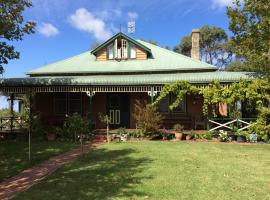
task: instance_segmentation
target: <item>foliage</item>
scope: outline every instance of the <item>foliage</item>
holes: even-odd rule
[[[249,134],[247,138],[247,141],[252,143],[256,143],[258,140],[258,138],[257,134]]]
[[[120,135],[127,135],[128,133],[126,129],[122,127],[121,126],[118,130],[117,128],[117,134]]]
[[[32,3],[28,0],[14,0],[10,1],[10,0],[5,1],[1,0],[0,3],[0,59],[0,74],[3,73],[3,64],[7,64],[9,60],[14,59],[19,59],[19,52],[16,51],[14,46],[10,44],[10,41],[17,41],[22,40],[25,34],[30,34],[34,32],[35,23],[30,21],[24,23],[24,20],[22,12],[27,8],[31,7]]]
[[[135,132],[130,132],[128,133],[128,137],[135,138],[142,138],[144,135],[139,131],[133,131]]]
[[[172,131],[165,128],[163,128],[160,132],[161,135],[163,140],[170,140],[175,139],[175,133]]]
[[[207,131],[202,134],[202,138],[208,140],[212,140],[213,136],[213,134],[209,131]]]
[[[203,88],[199,88],[185,81],[178,81],[174,83],[165,85],[162,91],[153,104],[156,105],[163,99],[171,93],[176,94],[176,99],[170,106],[171,111],[178,106],[182,102],[184,97],[187,95],[193,94],[198,95],[198,94],[202,95],[204,100],[203,105],[203,112],[206,116],[209,112],[209,108],[214,117],[216,114],[216,110],[215,105],[221,102],[232,106],[236,113],[236,103],[239,101],[244,101],[248,102],[255,103],[258,110],[262,106],[266,104],[270,101],[270,86],[266,80],[260,79],[250,81],[240,80],[239,82],[235,82],[229,86],[225,87],[221,85],[218,81],[211,82],[208,86]]]
[[[259,115],[256,121],[252,125],[250,128],[250,133],[255,133],[261,137],[263,141],[269,141],[270,139],[270,107],[261,107],[259,110]]]
[[[108,115],[100,113],[98,113],[98,117],[100,121],[101,122],[106,125],[110,123],[110,117]]]
[[[83,120],[82,116],[77,113],[75,113],[71,116],[68,116],[65,121],[64,125],[65,129],[70,136],[74,135],[73,136],[74,141],[77,141],[77,135],[79,134],[81,135],[87,132],[88,128],[88,123],[84,118]]]
[[[138,100],[136,100],[135,104],[135,108],[134,117],[136,120],[137,125],[138,127],[145,136],[152,136],[156,134],[159,128],[162,118],[161,114],[157,111],[157,109],[154,105],[148,104],[146,103],[148,102],[142,102]]]
[[[206,25],[200,28],[200,47],[201,59],[206,62],[215,65],[220,68],[224,67],[226,65],[230,62],[231,62],[232,57],[232,53],[227,43],[228,41],[228,36],[225,31],[224,29],[217,27],[213,27]],[[174,48],[174,51],[183,54],[187,56],[191,55],[192,42],[191,41],[191,36],[184,36],[181,40],[179,45]]]
[[[192,130],[191,130],[189,135],[191,140],[196,139],[196,133]]]
[[[172,84],[167,84],[163,87],[162,91],[155,101],[154,101],[153,105],[156,105],[160,103],[162,99],[166,98],[170,93],[174,94],[176,97],[175,101],[168,107],[172,110],[178,107],[183,100],[186,95],[189,94],[195,94],[199,92],[199,89],[194,86],[186,81],[178,81]]]
[[[270,21],[270,0],[263,1],[259,0],[236,0],[232,2],[234,6],[228,7],[227,12],[230,22],[229,29],[233,32],[232,45],[234,47],[234,51],[239,55],[245,58],[244,66],[246,66],[246,71],[249,70],[259,72],[267,76],[270,81],[270,64],[269,66],[270,58],[270,43],[269,45],[270,37],[270,31],[269,27]]]
[[[227,131],[221,130],[219,132],[219,138],[221,142],[227,142],[231,141],[231,139],[228,134]]]
[[[111,120],[109,116],[107,114],[99,113],[98,112],[98,117],[101,122],[106,125],[106,130],[107,140],[108,144],[110,140],[109,131],[109,125]]]
[[[176,132],[180,132],[184,130],[184,126],[178,123],[179,124],[175,124],[173,127],[173,130]]]
[[[175,52],[191,57],[191,53],[192,45],[191,37],[189,36],[184,36],[181,40],[179,45],[175,46],[173,50]]]

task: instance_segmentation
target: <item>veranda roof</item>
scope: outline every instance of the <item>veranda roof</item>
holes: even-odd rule
[[[67,59],[36,69],[29,72],[27,74],[32,76],[61,75],[63,74],[68,75],[93,74],[103,74],[126,73],[135,73],[154,72],[158,72],[165,73],[171,71],[171,72],[182,71],[215,71],[217,68],[214,66],[201,61],[197,60],[191,58],[168,50],[152,44],[139,40],[135,40],[139,43],[149,49],[151,49],[152,58],[148,58],[147,60],[126,60],[118,61],[114,60],[100,61],[96,61],[96,56],[89,51]]]
[[[217,80],[223,83],[229,83],[237,81],[241,79],[248,80],[252,80],[252,73],[244,72],[225,72],[217,71],[215,72],[187,73],[180,73],[146,74],[140,74],[136,75],[132,74],[128,75],[103,75],[81,76],[75,76],[40,77],[11,78],[0,79],[0,86],[6,87],[19,86],[40,86],[63,85],[162,85],[168,83],[172,83],[179,80],[188,81],[191,83],[206,84],[212,81]]]

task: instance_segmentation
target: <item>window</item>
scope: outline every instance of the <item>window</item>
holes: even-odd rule
[[[164,113],[170,112],[169,111],[169,96],[165,97],[167,98],[162,99],[160,103],[159,104],[158,111]]]
[[[67,114],[67,94],[65,93],[56,93],[54,96],[54,110],[55,114],[59,115],[63,115]]]
[[[69,93],[69,114],[77,113],[81,114],[82,110],[82,106],[81,99],[82,101],[81,97],[81,93]]]
[[[169,105],[173,103],[175,100],[176,96],[172,94],[170,94],[159,103],[159,107],[158,108],[159,112],[166,113],[170,112]],[[171,111],[171,112],[176,113],[186,112],[186,98],[184,98],[180,105],[178,107]]]
[[[177,106],[173,111],[174,112],[186,112],[186,97],[184,97],[183,100],[179,106],[178,104],[178,108]],[[176,97],[176,96],[172,94],[170,95],[171,97],[170,101],[171,99],[170,103],[171,101],[171,103],[175,101]]]
[[[64,115],[68,114],[70,115],[76,112],[80,114],[82,113],[82,98],[81,93],[56,93],[54,96],[54,113],[57,115]]]
[[[128,57],[127,54],[127,40],[122,39],[122,48],[121,46],[122,52],[121,57],[123,58],[127,58]]]
[[[113,44],[112,44],[110,45],[109,45],[107,49],[108,59],[114,59],[114,51]]]
[[[130,48],[130,58],[132,59],[136,58],[136,46],[134,44],[130,43],[129,42]]]

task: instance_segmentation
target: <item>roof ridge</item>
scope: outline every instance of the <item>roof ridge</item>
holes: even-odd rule
[[[167,49],[154,44],[149,43],[149,42],[138,39],[136,40],[142,42],[143,42],[148,44],[154,47],[156,47],[162,50],[178,56],[180,56],[190,60],[194,61],[198,63],[203,63],[211,66],[215,68],[217,67],[215,66],[203,61],[194,59],[188,56],[182,55],[184,54],[177,53],[173,51]]]

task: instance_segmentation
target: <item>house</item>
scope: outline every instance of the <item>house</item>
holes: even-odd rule
[[[250,78],[246,72],[219,72],[215,66],[205,63],[199,60],[199,30],[193,30],[192,35],[192,58],[185,56],[146,42],[141,40],[136,40],[122,33],[118,33],[108,40],[94,49],[73,57],[27,72],[27,77],[21,78],[9,78],[1,79],[0,91],[4,94],[8,95],[12,98],[18,94],[30,93],[34,95],[33,101],[35,110],[40,113],[41,120],[46,125],[58,125],[62,124],[66,116],[76,112],[86,117],[88,116],[91,121],[94,128],[98,129],[105,128],[98,119],[98,113],[106,113],[110,116],[112,128],[124,127],[133,129],[136,128],[136,121],[133,115],[136,100],[152,102],[166,83],[172,83],[179,80],[185,80],[199,87],[204,87],[212,81],[217,80],[226,85],[240,80]],[[164,117],[162,126],[170,128],[176,123],[184,124],[186,128],[194,128],[197,122],[202,122],[206,118],[203,115],[202,108],[203,100],[201,96],[188,95],[179,107],[173,111],[169,111],[169,104],[175,97],[172,94],[161,102],[158,109]],[[200,128],[205,128],[202,123]]]

